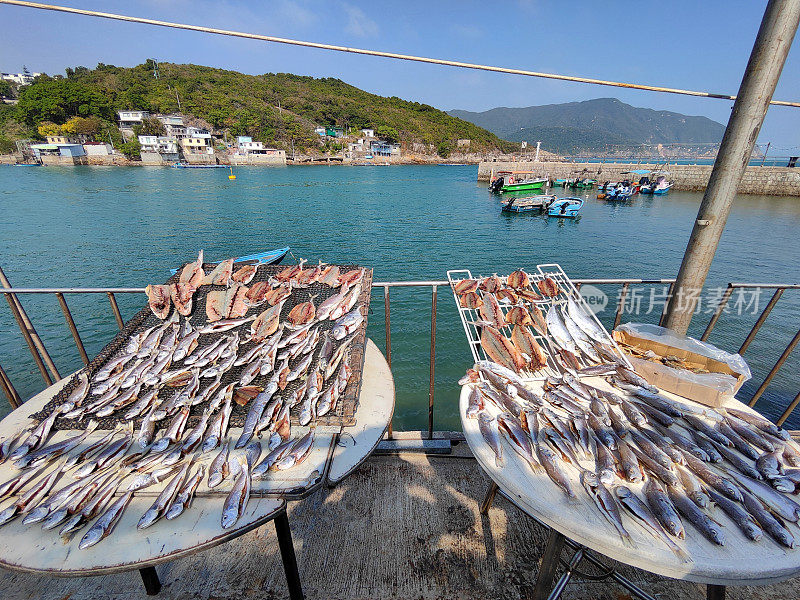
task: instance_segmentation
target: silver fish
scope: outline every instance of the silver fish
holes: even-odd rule
[[[276,463],[286,456],[292,448],[294,446],[295,440],[288,440],[281,443],[277,446],[266,456],[264,460],[255,467],[252,472],[252,477],[255,479],[263,479],[268,471],[275,468]]]
[[[622,522],[622,518],[615,498],[594,473],[584,470],[581,474],[580,479],[583,486],[603,515],[614,527],[620,535],[624,545],[629,546],[634,546],[633,542],[629,533],[625,528]]]
[[[222,448],[216,456],[209,467],[208,476],[208,487],[213,488],[217,486],[226,478],[227,472],[227,464],[232,442],[222,447]]]
[[[302,437],[295,441],[290,450],[279,460],[274,465],[277,470],[286,470],[302,462],[308,455],[313,447],[315,435],[313,428]]]
[[[599,440],[595,439],[595,470],[596,476],[601,484],[610,485],[615,480],[615,462],[610,450]]]
[[[62,455],[67,453],[84,441],[86,437],[92,433],[98,426],[98,421],[91,420],[84,431],[78,435],[48,446],[42,448],[26,455],[17,461],[14,465],[18,468],[36,467],[45,462],[48,462]]]
[[[502,467],[504,463],[503,450],[501,445],[497,421],[486,413],[481,413],[478,418],[479,425],[479,429],[483,437],[495,455],[495,467]]]
[[[763,536],[763,531],[758,525],[756,520],[739,504],[729,499],[710,488],[708,492],[714,503],[721,508],[750,540],[755,541],[760,541]]]
[[[568,477],[561,467],[559,458],[550,448],[546,442],[544,435],[540,430],[538,434],[538,439],[536,445],[537,455],[539,462],[543,467],[551,480],[564,491],[567,496],[570,503],[577,503],[577,497],[571,485]]]
[[[85,398],[88,396],[89,388],[89,382],[88,375],[84,369],[77,376],[78,383],[74,389],[67,398],[67,402],[77,407],[80,407]]]
[[[687,452],[684,452],[687,462],[688,467],[701,479],[715,489],[731,499],[741,503],[742,497],[737,486],[730,480],[720,475],[707,466],[707,465]]]
[[[596,323],[594,319],[585,312],[571,296],[567,296],[567,310],[570,317],[581,330],[589,337],[600,343],[607,344],[609,340],[608,334]]]
[[[165,514],[166,520],[171,520],[176,518],[190,507],[196,491],[205,474],[205,467],[201,464],[192,476],[188,478],[179,491],[174,501]]]
[[[195,450],[201,442],[206,431],[211,414],[210,410],[207,407],[202,414],[200,419],[193,429],[186,436],[181,447],[181,451],[183,454],[187,454]]]
[[[614,489],[614,494],[621,505],[647,529],[658,539],[665,543],[673,553],[685,562],[690,562],[689,555],[673,541],[655,517],[650,511],[645,503],[640,500],[630,489],[624,486],[616,486]]]
[[[725,542],[725,536],[720,526],[707,515],[691,500],[686,495],[682,489],[670,486],[667,491],[671,502],[675,506],[679,513],[689,520],[707,539],[718,545],[723,546]]]
[[[541,472],[542,468],[534,456],[534,452],[530,437],[524,430],[522,426],[516,418],[507,413],[503,413],[497,417],[499,431],[505,434],[513,450],[519,454],[531,467],[536,472]]]
[[[767,510],[759,499],[745,490],[742,490],[743,499],[743,503],[748,512],[769,535],[775,540],[786,547],[791,549],[796,546],[795,541],[791,533],[784,527],[782,523]]]
[[[699,507],[704,508],[708,507],[710,499],[704,490],[702,485],[695,475],[688,469],[680,465],[676,465],[676,470],[680,481],[689,498],[693,500]]]
[[[190,460],[170,481],[161,492],[153,504],[142,516],[137,524],[137,529],[144,529],[152,525],[160,519],[168,509],[186,479],[192,462]]]
[[[655,479],[648,477],[645,482],[643,489],[646,502],[661,525],[672,535],[680,539],[685,539],[685,531],[680,517],[664,489],[659,485]]]
[[[792,522],[797,523],[800,515],[800,505],[784,494],[777,491],[768,485],[741,474],[737,476],[737,482],[753,495],[769,507],[769,509],[781,518]]]
[[[585,356],[594,363],[601,363],[602,359],[593,346],[592,340],[585,333],[568,314],[562,312],[561,316],[568,332],[574,342]]]
[[[225,500],[221,520],[222,529],[227,529],[233,526],[244,513],[250,496],[251,481],[250,468],[246,460],[240,460],[241,467],[234,483],[232,490]]]
[[[106,537],[110,534],[132,498],[132,492],[127,492],[113,503],[98,519],[89,531],[84,535],[79,544],[79,549],[85,549],[94,545]]]

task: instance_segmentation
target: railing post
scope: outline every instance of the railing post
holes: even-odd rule
[[[783,424],[791,414],[796,407],[800,402],[800,394],[799,392],[778,420],[776,424],[781,427]]]
[[[431,327],[430,362],[429,397],[428,424],[428,440],[433,439],[434,415],[434,392],[435,370],[435,354],[436,332],[437,298],[437,285],[432,285],[432,292]]]
[[[108,297],[118,326],[121,331],[124,327],[124,322],[121,315],[115,296],[113,292],[106,292]]]
[[[751,330],[747,337],[738,351],[738,354],[742,355],[748,347],[761,327],[773,308],[784,292],[785,288],[778,288],[761,314]]]
[[[385,319],[385,337],[386,359],[391,372],[391,333],[390,310],[390,289],[388,283],[384,287]],[[389,422],[387,430],[387,439],[393,439],[393,414]]]
[[[660,326],[665,326],[666,315],[668,314],[669,306],[671,303],[674,290],[675,282],[670,283],[667,293],[667,297],[665,301],[659,323]]]
[[[699,341],[706,341],[728,303],[733,291],[733,284],[729,283],[718,304],[717,307]]]
[[[0,365],[0,384],[9,401],[9,402],[13,409],[18,408],[23,403],[17,391],[14,387],[10,379]]]
[[[80,355],[85,365],[89,365],[89,359],[72,316],[65,299],[62,293],[57,292],[56,295],[68,326],[72,335]]]
[[[800,340],[800,329],[793,338],[756,392],[748,404],[751,407],[753,407],[787,359],[794,349]]]
[[[620,324],[622,316],[624,309],[625,301],[630,284],[626,282],[623,285],[621,289],[616,313],[615,318],[612,329],[616,329],[616,327]]]
[[[54,382],[50,375],[51,372],[56,381],[61,378],[56,367],[48,353],[16,295],[8,293],[4,294],[22,334],[47,385],[51,386]],[[1,268],[0,269],[0,282],[6,290],[13,288]]]

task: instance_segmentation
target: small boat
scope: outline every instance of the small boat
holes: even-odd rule
[[[528,191],[541,190],[548,181],[548,177],[535,177],[533,171],[499,171],[497,177],[491,183],[489,187],[492,192],[499,193],[504,193],[520,191]]]
[[[37,167],[42,166],[42,163],[41,163],[35,162],[37,163],[14,163],[13,166],[22,167]]]
[[[571,182],[568,186],[574,189],[591,189],[598,181],[587,178],[583,179],[577,179]]]
[[[618,184],[614,187],[606,191],[603,199],[611,201],[625,201],[630,199],[633,194],[633,189],[629,181],[626,180]]]
[[[640,181],[640,183],[644,183],[640,186],[640,193],[645,194],[665,194],[672,187],[671,183],[667,181],[665,175],[659,175],[653,183],[647,178],[641,178],[647,182]]]
[[[238,257],[234,259],[234,264],[240,264],[244,263],[249,264],[262,264],[266,265],[279,264],[289,251],[291,247],[286,247],[254,254]],[[170,273],[175,274],[178,269],[172,269]],[[208,263],[212,265],[217,263]]]
[[[567,218],[573,218],[577,216],[583,205],[584,201],[581,198],[571,197],[556,200],[548,207],[548,216]]]
[[[557,198],[555,195],[537,195],[522,197],[510,198],[501,202],[501,211],[506,212],[522,213],[527,212],[541,212],[551,205]]]
[[[552,187],[564,187],[567,185],[568,181],[567,179],[560,178],[555,180],[552,183]]]
[[[176,162],[171,165],[173,169],[174,168],[184,168],[201,169],[228,168],[227,166],[218,164],[211,165],[209,164],[199,164],[195,165],[186,163]]]
[[[655,183],[652,189],[652,193],[657,195],[666,194],[672,186],[672,184],[666,180],[666,176],[662,175],[657,178]]]

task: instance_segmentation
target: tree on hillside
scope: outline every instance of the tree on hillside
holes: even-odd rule
[[[46,121],[64,123],[70,116],[97,116],[109,120],[114,120],[114,112],[106,95],[96,88],[77,81],[66,79],[58,79],[40,76],[31,85],[22,87],[19,93],[19,101],[16,107],[16,113],[19,119],[31,125]]]
[[[39,134],[44,137],[51,136],[58,136],[62,135],[63,131],[62,126],[54,123],[50,121],[45,121],[40,124],[37,129]]]
[[[137,135],[161,136],[166,135],[166,129],[163,123],[155,117],[149,117],[142,120],[141,124],[133,127],[134,133]]]
[[[67,134],[72,135],[76,134],[80,135],[95,136],[101,132],[103,125],[102,121],[99,117],[93,116],[88,117],[74,117],[70,119],[62,126],[62,130]]]
[[[395,128],[383,125],[381,125],[375,130],[376,136],[385,140],[391,143],[395,143],[399,142],[400,138],[398,131]]]
[[[0,80],[0,98],[12,98],[13,88],[10,82],[6,80]]]

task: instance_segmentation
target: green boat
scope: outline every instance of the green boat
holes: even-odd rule
[[[500,171],[490,186],[492,190],[500,193],[517,192],[523,191],[527,192],[532,191],[541,190],[548,181],[547,177],[536,177],[532,171]]]
[[[579,190],[584,188],[589,189],[593,187],[597,183],[596,180],[590,179],[578,179],[570,183],[570,187],[574,189],[578,188]]]

